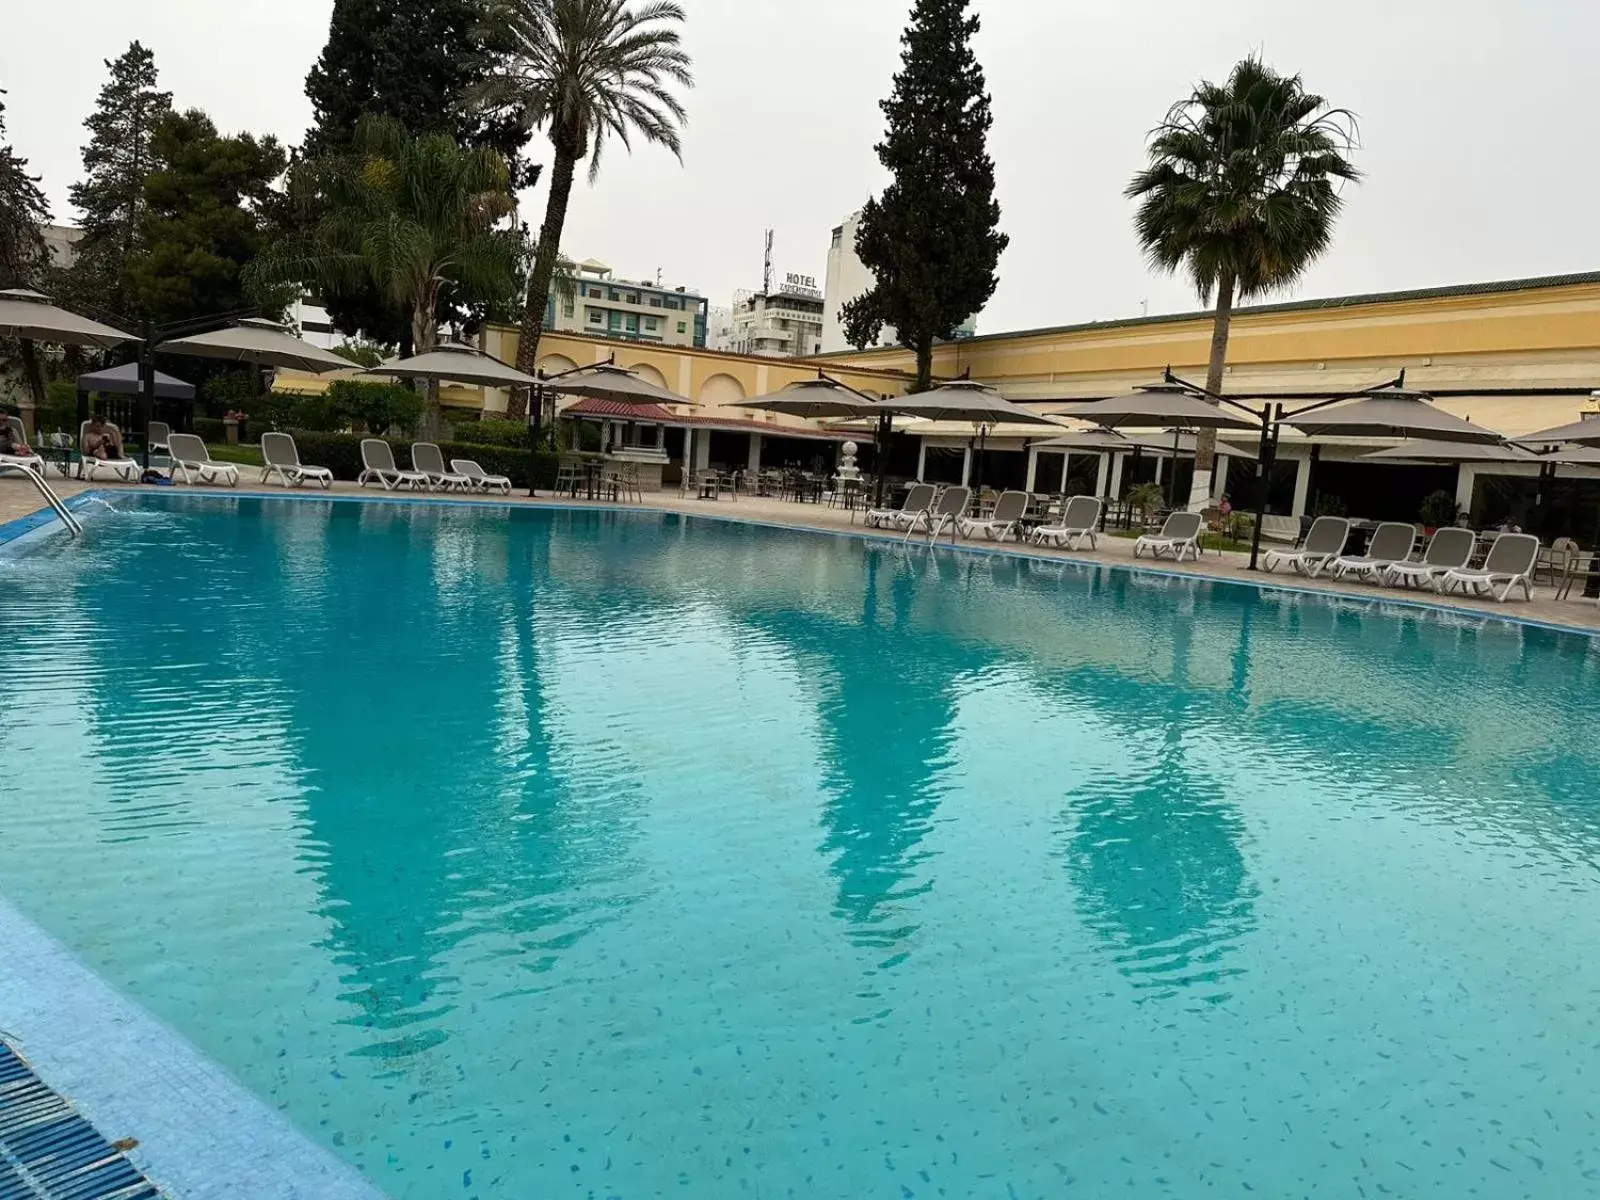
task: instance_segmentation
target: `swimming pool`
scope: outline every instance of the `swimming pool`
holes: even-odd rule
[[[1580,1196],[1600,1190],[1593,1061],[1600,982],[1600,755],[1591,730],[1600,690],[1600,641],[1534,627],[1221,583],[648,514],[154,495],[93,515],[85,548],[52,536],[0,550],[0,893],[394,1197],[681,1196]]]

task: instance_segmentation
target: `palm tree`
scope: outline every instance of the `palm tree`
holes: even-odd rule
[[[1357,118],[1346,109],[1329,108],[1323,96],[1305,91],[1300,75],[1282,76],[1253,55],[1238,62],[1224,84],[1202,81],[1189,97],[1174,105],[1149,138],[1149,165],[1131,180],[1125,195],[1140,200],[1135,230],[1152,266],[1170,274],[1185,266],[1203,301],[1215,296],[1215,314],[1206,389],[1215,396],[1221,390],[1233,303],[1292,285],[1327,247],[1343,201],[1337,184],[1361,178],[1346,156],[1357,144]],[[1207,495],[1215,449],[1215,430],[1202,430],[1197,442],[1194,496]]]
[[[545,127],[553,149],[549,196],[521,322],[517,368],[533,373],[577,162],[588,156],[590,182],[597,177],[602,147],[610,135],[629,147],[632,133],[670,150],[681,159],[681,129],[687,115],[669,85],[692,87],[691,62],[673,25],[686,20],[683,8],[670,0],[651,0],[634,10],[623,0],[490,0],[486,14],[486,38],[499,54],[499,67],[477,88],[477,100],[489,110],[516,116],[527,129]],[[521,388],[511,396],[511,416],[526,414],[526,395]]]
[[[351,152],[308,161],[296,170],[293,186],[303,210],[321,215],[307,231],[272,247],[248,268],[251,287],[258,296],[285,282],[336,287],[368,279],[409,312],[414,352],[420,354],[436,347],[440,299],[491,306],[511,304],[527,258],[524,232],[507,221],[515,207],[507,164],[496,151],[464,148],[444,133],[410,137],[394,120],[367,117],[358,125]],[[424,423],[430,438],[441,433],[437,383],[428,384]]]

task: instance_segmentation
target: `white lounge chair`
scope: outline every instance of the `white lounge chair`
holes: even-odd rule
[[[1197,562],[1200,554],[1199,537],[1203,524],[1203,515],[1197,512],[1175,511],[1167,516],[1160,531],[1153,535],[1142,535],[1134,541],[1133,556],[1139,558],[1142,551],[1148,550],[1153,558],[1169,556],[1181,563],[1187,555]]]
[[[1032,539],[1036,544],[1042,545],[1048,542],[1060,548],[1081,549],[1082,542],[1087,539],[1092,549],[1097,547],[1097,535],[1102,509],[1102,501],[1093,497],[1081,495],[1069,498],[1064,507],[1060,523],[1056,525],[1040,525],[1033,530]]]
[[[146,443],[151,454],[170,455],[170,440],[171,432],[169,423],[151,420],[147,425]]]
[[[1342,517],[1322,516],[1314,521],[1299,549],[1271,549],[1262,557],[1261,564],[1268,573],[1273,572],[1279,564],[1290,566],[1297,571],[1315,578],[1330,562],[1341,554],[1349,533],[1350,522]]]
[[[454,458],[449,461],[453,472],[467,479],[470,490],[480,492],[499,491],[506,495],[511,494],[512,482],[507,476],[489,474],[474,460]]]
[[[864,525],[873,528],[890,528],[902,530],[907,528],[931,507],[936,495],[936,489],[933,484],[917,483],[910,486],[900,509],[869,508],[864,515]]]
[[[1383,581],[1388,586],[1435,586],[1438,579],[1448,571],[1465,568],[1470,561],[1476,542],[1476,535],[1469,529],[1458,527],[1444,527],[1435,531],[1427,547],[1422,562],[1396,562],[1384,572]]]
[[[1435,590],[1447,594],[1458,587],[1465,594],[1478,595],[1493,594],[1497,584],[1501,589],[1496,600],[1505,601],[1513,588],[1521,586],[1525,599],[1532,599],[1532,573],[1536,564],[1540,546],[1539,540],[1535,535],[1518,533],[1501,533],[1493,540],[1482,569],[1452,568],[1434,580]]]
[[[1366,553],[1362,555],[1338,555],[1327,567],[1333,578],[1341,579],[1351,574],[1377,582],[1382,579],[1390,568],[1409,559],[1416,539],[1416,527],[1410,523],[1396,522],[1383,522],[1378,525],[1371,535]]]
[[[175,480],[181,474],[186,484],[193,484],[197,479],[202,484],[211,484],[221,480],[235,488],[238,483],[238,468],[230,463],[219,463],[211,459],[203,439],[193,434],[174,433],[169,435],[168,444],[171,461],[169,476]]]
[[[953,541],[956,530],[956,523],[965,513],[971,501],[971,488],[964,486],[951,486],[946,488],[932,507],[921,514],[919,519],[906,530],[905,541],[918,531],[926,531],[930,545],[948,528],[951,532]]]
[[[955,524],[961,536],[970,538],[980,534],[989,540],[1000,542],[1018,537],[1017,528],[1027,509],[1030,497],[1026,491],[1006,490],[999,496],[989,517],[970,519],[957,516]]]
[[[7,453],[0,453],[0,469],[9,468],[30,470],[43,477],[45,470],[44,458],[36,454],[24,456]],[[8,429],[9,435],[6,440],[7,444],[18,443],[27,444],[24,426],[19,418],[11,416],[0,418],[0,426]]]
[[[141,474],[141,466],[137,461],[129,458],[101,459],[82,452],[84,441],[84,434],[91,422],[85,421],[80,424],[79,442],[80,452],[80,474],[85,480],[92,481],[101,473],[111,474],[125,481],[137,481]],[[108,422],[109,427],[116,428]]]
[[[387,441],[379,438],[364,438],[361,443],[361,454],[364,469],[358,477],[358,486],[365,486],[370,482],[378,482],[387,490],[405,489],[424,490],[428,487],[428,478],[419,471],[399,469],[395,462],[392,449]]]
[[[260,446],[264,463],[259,482],[265,483],[275,474],[285,487],[297,487],[306,482],[318,483],[327,491],[334,477],[328,468],[302,464],[292,435],[281,432],[266,432],[261,435]]]
[[[471,483],[467,477],[446,467],[440,447],[436,444],[427,442],[412,443],[411,449],[413,469],[424,475],[430,487],[448,491],[452,490],[467,491]]]

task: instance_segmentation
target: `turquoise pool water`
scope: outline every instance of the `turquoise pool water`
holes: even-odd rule
[[[155,496],[93,513],[85,546],[51,536],[0,552],[0,892],[394,1197],[1570,1197],[1599,1194],[1600,830],[1600,641],[1528,627],[1227,585],[659,516]]]

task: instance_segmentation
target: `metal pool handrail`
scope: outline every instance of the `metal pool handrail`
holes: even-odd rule
[[[77,537],[82,535],[82,526],[67,508],[59,496],[44,479],[42,474],[26,467],[15,467],[14,469],[31,481],[73,536]]]

